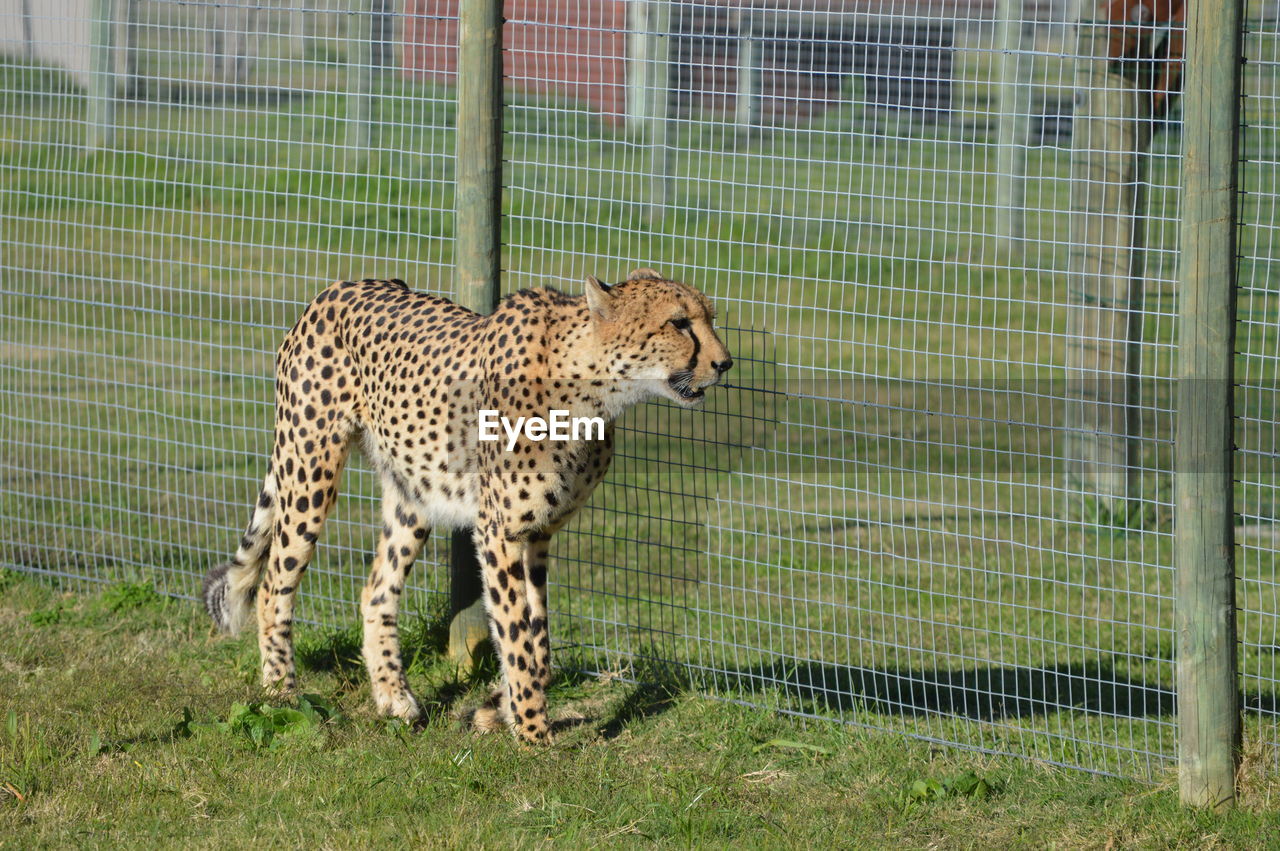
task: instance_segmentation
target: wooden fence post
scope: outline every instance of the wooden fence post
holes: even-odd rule
[[[736,13],[739,21],[737,42],[738,46],[735,110],[735,120],[739,133],[749,136],[759,129],[760,115],[760,42],[754,30],[755,20],[750,11],[741,9]]]
[[[629,132],[649,143],[649,205],[646,215],[650,222],[663,218],[667,206],[670,183],[670,161],[668,145],[670,140],[671,0],[634,0],[628,4],[628,51],[626,105],[626,125]]]
[[[261,11],[257,2],[249,0],[222,0],[218,3],[206,5],[205,32],[206,66],[210,78],[216,82],[240,86],[248,82],[252,68],[256,62],[260,39],[258,30]]]
[[[1027,45],[1024,0],[999,0],[996,36],[997,48],[1000,52],[998,67],[999,122],[997,135],[996,218],[997,251],[1014,263],[1021,256],[1025,231],[1026,160],[1030,126],[1031,88],[1027,72],[1029,64],[1022,54]]]
[[[314,29],[314,0],[291,0],[291,5],[289,13],[289,32],[290,52],[292,56],[299,58],[305,57],[311,36]]]
[[[500,279],[502,118],[502,0],[461,0],[459,19],[458,90],[456,145],[456,277],[455,282],[457,303],[481,313],[490,313],[497,303]],[[472,666],[488,644],[488,621],[481,596],[482,582],[471,530],[459,530],[452,535],[450,572],[451,594],[450,656],[461,665]]]
[[[371,125],[373,106],[373,34],[374,0],[351,0],[348,16],[346,61],[347,85],[345,152],[348,170],[357,170],[365,164],[371,145]]]
[[[1127,512],[1136,460],[1137,406],[1143,289],[1143,175],[1151,131],[1146,97],[1129,78],[1113,70],[1108,57],[1108,27],[1100,21],[1083,19],[1077,23],[1076,109],[1073,116],[1068,270],[1070,305],[1067,328],[1067,472],[1093,506],[1091,513],[1101,522],[1113,522]]]
[[[656,113],[657,95],[653,88],[653,65],[661,58],[660,54],[665,49],[657,28],[660,24],[659,17],[659,0],[634,0],[627,4],[627,57],[626,124],[627,130],[642,138],[646,136]]]
[[[124,97],[131,100],[143,95],[139,74],[139,58],[141,27],[140,16],[140,0],[124,0],[126,25],[122,67],[121,71],[124,78]]]
[[[385,70],[395,66],[393,43],[395,39],[396,13],[395,8],[397,4],[390,0],[374,0],[372,14],[370,38],[371,44],[371,64],[374,69]]]
[[[23,54],[26,59],[35,59],[35,48],[31,15],[31,0],[21,0],[20,8],[21,24],[22,28],[24,49]]]
[[[671,161],[670,152],[671,130],[671,94],[670,77],[672,68],[671,55],[672,44],[671,31],[671,0],[648,0],[652,4],[650,22],[654,31],[653,47],[649,69],[649,90],[651,119],[648,131],[650,154],[650,203],[648,215],[649,222],[659,222],[665,214],[669,201],[671,182]]]
[[[88,150],[93,151],[111,147],[115,140],[117,95],[115,52],[115,0],[93,0],[90,8],[92,17],[90,24],[91,52],[90,81],[88,88],[87,118],[88,126],[86,145]]]
[[[1233,519],[1233,371],[1236,307],[1237,158],[1240,99],[1242,0],[1211,2],[1188,2],[1183,130],[1183,188],[1179,277],[1179,343],[1176,372],[1178,409],[1175,445],[1175,548],[1180,797],[1184,804],[1222,809],[1234,804],[1241,731],[1237,662]]]

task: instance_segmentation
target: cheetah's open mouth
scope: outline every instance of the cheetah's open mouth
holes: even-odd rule
[[[694,378],[691,372],[682,371],[674,374],[667,380],[667,385],[674,393],[679,401],[692,403],[702,400],[705,396],[704,390],[694,387],[693,382]]]

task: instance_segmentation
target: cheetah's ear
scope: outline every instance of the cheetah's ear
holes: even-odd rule
[[[648,280],[665,280],[661,273],[649,267],[640,267],[632,271],[628,276],[627,281]]]
[[[611,287],[601,282],[594,276],[587,276],[586,281],[585,293],[589,309],[605,321],[611,321],[613,317],[615,296],[610,292]]]

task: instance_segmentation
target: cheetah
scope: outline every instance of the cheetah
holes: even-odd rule
[[[489,315],[481,315],[446,300],[412,290],[400,279],[334,282],[311,302],[278,350],[274,445],[251,521],[232,560],[214,567],[204,579],[203,599],[218,628],[234,634],[256,610],[263,686],[287,695],[297,687],[292,633],[295,592],[337,495],[340,474],[350,449],[358,443],[380,479],[382,528],[369,576],[361,595],[364,658],[377,711],[412,723],[422,711],[406,680],[397,631],[397,610],[408,572],[432,528],[473,529],[491,635],[501,667],[503,683],[473,716],[477,729],[509,727],[518,740],[541,744],[551,740],[545,695],[551,671],[546,592],[549,539],[583,504],[604,476],[612,457],[614,421],[627,407],[657,397],[693,408],[732,366],[731,356],[713,328],[714,308],[704,293],[643,267],[613,286],[588,276],[583,295],[574,297],[546,287],[511,294]],[[552,410],[603,421],[602,433],[565,441],[542,440],[527,429],[511,440],[479,440],[479,411],[515,422],[521,417],[545,417]]]

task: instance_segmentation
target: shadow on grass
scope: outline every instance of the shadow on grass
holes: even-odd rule
[[[254,108],[284,106],[304,99],[308,93],[300,90],[271,87],[225,84],[211,84],[172,82],[160,82],[144,78],[133,78],[125,92],[125,99],[143,102],[182,105],[209,105],[242,106]]]
[[[299,636],[295,648],[295,656],[299,665],[313,671],[326,672],[349,678],[359,677],[364,670],[362,651],[363,634],[361,623],[355,623],[345,627],[309,630]],[[447,651],[449,632],[449,619],[446,611],[432,609],[417,615],[401,615],[398,627],[402,659],[407,669],[411,669],[423,660],[439,657]]]
[[[615,738],[630,722],[664,713],[681,693],[713,691],[724,696],[738,695],[752,703],[751,696],[769,690],[812,712],[840,713],[863,711],[896,716],[942,715],[979,721],[1032,718],[1062,711],[1100,717],[1137,719],[1175,715],[1177,700],[1171,687],[1123,675],[1112,666],[1101,664],[1060,665],[1041,668],[989,666],[955,670],[882,669],[780,660],[731,671],[692,673],[679,663],[637,659],[627,680],[636,684],[598,730],[603,738]],[[1243,711],[1255,714],[1280,714],[1280,696],[1249,692],[1241,694]]]
[[[595,721],[597,734],[604,739],[615,739],[632,723],[657,716],[671,709],[680,695],[691,690],[691,684],[685,667],[678,663],[663,661],[657,654],[644,655],[643,651],[629,662],[625,672],[615,677],[631,685],[626,695]],[[558,674],[560,684],[571,685],[601,681],[604,672],[569,666]],[[563,722],[569,727],[593,722],[588,719],[573,719]]]
[[[597,733],[606,740],[616,738],[632,723],[657,716],[669,710],[686,687],[667,682],[638,682],[614,710],[611,717],[597,728]]]
[[[332,673],[346,680],[355,679],[363,668],[361,631],[358,626],[325,630],[315,634],[309,632],[297,640],[295,647],[295,657],[299,667],[313,671]]]
[[[491,653],[482,653],[472,670],[452,676],[440,672],[447,667],[450,619],[446,609],[440,608],[415,616],[401,618],[399,632],[402,662],[411,682],[421,683],[427,669],[435,669],[432,675],[425,676],[433,685],[428,689],[415,692],[424,713],[417,725],[424,725],[430,718],[449,714],[477,686],[493,679],[498,669],[496,659]],[[314,672],[331,673],[343,682],[341,690],[348,691],[364,686],[367,677],[362,648],[362,625],[357,623],[346,627],[311,631],[300,636],[295,647],[295,657],[300,668]]]
[[[779,660],[741,669],[692,675],[685,665],[640,652],[620,678],[631,685],[629,692],[598,721],[597,732],[604,739],[616,738],[632,723],[668,712],[682,694],[710,690],[747,699],[763,690],[772,691],[811,711],[838,713],[864,711],[896,716],[941,715],[980,721],[1029,718],[1066,710],[1092,716],[1133,719],[1170,716],[1176,712],[1176,696],[1169,686],[1130,677],[1105,664],[1059,665],[1041,668],[987,666],[956,670],[884,669]],[[363,676],[358,627],[330,631],[299,645],[298,662],[312,669],[334,672],[353,682]],[[425,617],[402,630],[402,649],[407,668],[412,671],[418,658],[437,659],[447,651],[448,619],[444,616]],[[496,664],[492,664],[437,685],[433,693],[421,695],[425,710],[445,714],[476,685],[496,676]],[[1280,715],[1280,697],[1252,692],[1241,695],[1245,712]],[[597,672],[573,667],[560,672],[561,683],[595,681]],[[589,721],[573,719],[565,722],[575,726]]]
[[[900,716],[943,715],[982,721],[1026,718],[1063,711],[1118,718],[1140,718],[1172,715],[1176,710],[1176,696],[1169,687],[1127,677],[1106,665],[1063,665],[1041,668],[990,666],[959,670],[872,669],[863,667],[777,661],[748,669],[709,675],[707,684],[720,689],[750,693],[766,687],[798,700],[809,709],[842,712],[860,710]],[[1280,701],[1275,696],[1250,693],[1243,696],[1247,712],[1274,713],[1280,710]]]

